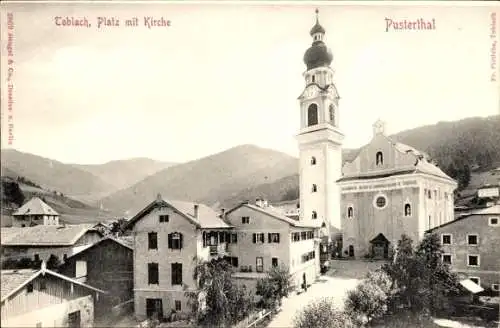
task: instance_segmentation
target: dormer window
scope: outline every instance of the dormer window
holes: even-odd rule
[[[312,190],[313,194],[315,192],[317,192],[317,186],[318,185],[314,184],[312,186]]]
[[[376,153],[376,165],[379,166],[383,165],[383,153],[379,151],[379,152]]]
[[[315,157],[311,157],[311,165],[316,165],[316,158]]]

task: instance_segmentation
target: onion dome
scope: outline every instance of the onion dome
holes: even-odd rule
[[[304,62],[306,65],[308,70],[319,67],[326,66],[330,66],[333,59],[333,55],[326,45],[322,40],[322,36],[314,39],[310,48],[305,52],[304,57]],[[324,35],[325,29],[319,24],[319,20],[317,15],[316,23],[310,31],[311,37],[319,33]],[[316,8],[316,13],[318,16],[318,11]]]

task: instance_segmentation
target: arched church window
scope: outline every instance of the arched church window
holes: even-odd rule
[[[314,184],[312,186],[312,192],[317,192],[317,186],[318,185]]]
[[[315,75],[312,75],[312,81],[314,84],[315,80]]]
[[[382,165],[383,165],[383,153],[379,151],[379,152],[376,153],[376,164],[377,166]]]
[[[329,109],[329,116],[331,124],[335,126],[335,117],[334,108],[333,104],[330,104]]]
[[[412,215],[411,212],[411,205],[408,203],[406,203],[404,207],[404,211],[405,217],[408,217]]]
[[[325,222],[323,222],[321,226],[323,228],[327,227],[326,226]]]
[[[315,157],[311,157],[311,165],[316,165],[316,158]]]
[[[311,104],[308,108],[308,126],[318,125],[318,108],[316,104]]]
[[[312,219],[317,219],[317,212],[316,211],[312,211]]]
[[[353,216],[353,207],[351,206],[349,206],[347,210],[347,216],[348,218],[352,218]]]

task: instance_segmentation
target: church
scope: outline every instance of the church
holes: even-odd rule
[[[341,249],[344,257],[363,257],[388,258],[403,233],[418,242],[427,230],[453,220],[454,200],[452,195],[458,184],[432,163],[428,155],[411,147],[392,140],[385,133],[385,123],[379,120],[373,126],[373,136],[371,141],[361,148],[355,159],[342,165],[342,146],[344,138],[339,117],[339,93],[334,82],[335,72],[331,65],[334,56],[325,43],[325,29],[320,25],[316,9],[316,23],[311,30],[312,44],[305,52],[304,61],[307,68],[304,74],[305,87],[298,99],[300,103],[300,130],[297,136],[299,150],[300,220],[320,222],[323,252],[335,243],[337,249]]]

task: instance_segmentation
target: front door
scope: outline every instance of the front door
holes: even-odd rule
[[[373,247],[374,257],[378,259],[384,258],[385,252],[385,248],[383,244],[374,244]]]
[[[146,314],[148,318],[155,317],[153,318],[159,319],[159,320],[163,318],[163,312],[162,299],[146,299]]]

